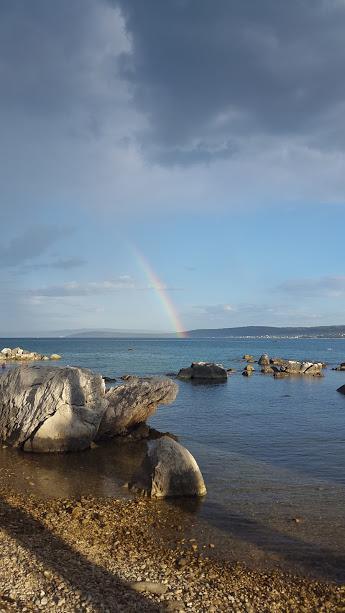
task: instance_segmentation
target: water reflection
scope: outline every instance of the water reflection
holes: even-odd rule
[[[31,454],[9,448],[0,448],[0,468],[3,477],[9,484],[21,493],[33,493],[41,498],[58,497],[77,497],[91,495],[98,497],[107,496],[121,497],[126,495],[126,491],[120,486],[129,481],[131,476],[142,462],[146,452],[146,442],[134,442],[110,441],[91,449],[78,453],[56,454]]]

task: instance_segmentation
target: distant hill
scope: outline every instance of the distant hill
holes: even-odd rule
[[[87,330],[77,331],[64,335],[65,338],[173,338],[178,336],[174,334],[154,332],[142,331],[119,330],[115,329],[102,329],[98,330]]]
[[[186,331],[189,338],[249,338],[294,338],[298,337],[307,338],[345,338],[345,326],[324,326],[302,327],[285,327],[263,326],[244,326],[240,327],[209,329],[198,329]],[[102,329],[100,330],[83,330],[63,335],[68,338],[176,338],[178,334],[141,331],[135,331],[111,329]]]
[[[345,326],[327,326],[305,327],[283,327],[261,326],[246,326],[242,327],[191,330],[187,332],[189,337],[205,338],[230,337],[236,338],[244,337],[261,338],[266,337],[293,338],[297,337],[310,338],[338,338],[345,337]]]

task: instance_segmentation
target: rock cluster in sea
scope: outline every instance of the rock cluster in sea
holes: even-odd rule
[[[170,379],[131,377],[119,386],[106,390],[103,377],[86,369],[74,367],[45,367],[36,365],[13,368],[0,378],[0,438],[3,442],[26,451],[43,453],[74,451],[86,449],[94,442],[118,436],[128,437],[132,440],[149,437],[149,429],[145,422],[156,410],[160,404],[168,404],[174,401],[178,392],[178,385]],[[147,460],[142,467],[141,475],[147,483],[152,480],[151,485],[145,489],[151,495],[157,497],[189,495],[204,495],[206,491],[202,476],[194,458],[186,449],[165,435],[160,439],[150,441]]]
[[[318,362],[288,360],[281,358],[269,358],[268,354],[263,354],[260,358],[258,362],[262,367],[261,372],[265,374],[272,374],[277,378],[281,378],[293,375],[317,376],[319,377],[323,376],[322,371],[324,367],[324,363]]]
[[[0,352],[0,358],[3,362],[26,361],[57,360],[61,359],[60,355],[55,353],[48,356],[35,352],[27,351],[20,347],[12,348],[4,347]]]

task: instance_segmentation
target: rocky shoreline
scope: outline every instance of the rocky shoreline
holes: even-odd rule
[[[24,497],[0,486],[0,548],[1,554],[0,577],[0,611],[35,611],[39,610],[71,612],[86,611],[90,613],[102,611],[117,612],[149,611],[153,612],[176,611],[208,612],[225,611],[242,613],[299,611],[338,612],[343,611],[345,588],[339,586],[284,573],[280,571],[260,572],[249,569],[242,564],[232,564],[216,558],[213,542],[203,546],[197,539],[189,539],[193,516],[186,515],[183,520],[174,507],[144,499],[125,500],[99,499],[89,497],[78,500],[39,500],[34,497]]]
[[[15,491],[0,470],[0,611],[100,612],[137,611],[248,612],[344,612],[345,586],[288,573],[281,570],[267,571],[224,560],[207,531],[203,532],[199,524],[194,530],[195,516],[191,513],[183,513],[170,498],[169,503],[143,498],[118,499],[99,497],[40,499],[37,495],[24,495]],[[131,439],[140,433],[140,438],[147,438],[149,429],[144,420],[160,405],[171,402],[176,394],[176,384],[168,380],[131,377],[117,387],[106,390],[100,376],[84,370],[68,367],[42,370],[35,366],[12,371],[3,382],[2,397],[6,406],[18,406],[14,422],[3,409],[2,439],[12,445],[22,447],[29,438],[33,441],[42,427],[41,422],[48,424],[53,415],[51,411],[39,413],[41,390],[48,391],[53,403],[78,419],[78,430],[84,422],[83,414],[88,415],[86,422],[90,424],[89,410],[100,411],[96,429],[104,438],[118,436]],[[133,480],[132,491],[160,497],[161,489],[169,496],[170,474],[176,476],[180,469],[175,459],[189,452],[170,438],[164,437],[151,442],[143,467],[150,469]],[[204,379],[204,375],[225,379],[221,364],[194,363],[191,367],[182,373],[181,379]],[[36,391],[34,396],[30,390],[31,414],[38,422],[30,421],[19,411],[27,389],[32,389],[32,382]],[[204,493],[202,477],[194,469],[192,486],[197,486],[195,493],[188,478],[185,493],[199,496]],[[63,450],[61,439],[69,430],[61,430],[59,421],[58,438],[59,450]],[[161,466],[173,468],[172,472],[161,472]],[[152,481],[147,485],[144,480],[149,473]],[[98,439],[93,433],[89,442]]]
[[[26,350],[20,347],[12,348],[4,347],[0,352],[0,361],[5,365],[8,363],[18,362],[22,362],[26,363],[34,361],[45,361],[52,360],[54,361],[62,359],[61,358],[60,354],[54,353],[49,356],[45,355],[35,352]]]

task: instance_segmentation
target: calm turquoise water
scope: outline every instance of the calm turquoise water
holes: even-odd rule
[[[345,397],[335,390],[345,382],[345,372],[332,372],[331,367],[345,360],[345,340],[309,339],[278,340],[226,339],[117,340],[113,339],[0,339],[0,346],[18,346],[48,354],[56,352],[63,356],[61,363],[86,367],[105,375],[118,377],[126,373],[142,375],[164,375],[197,360],[217,361],[237,370],[224,385],[193,385],[187,382],[179,382],[179,394],[175,404],[160,408],[150,423],[159,430],[173,432],[195,456],[204,475],[209,494],[196,510],[185,504],[183,513],[195,512],[199,522],[206,526],[224,555],[267,564],[281,564],[338,580],[345,565]],[[241,376],[243,353],[252,353],[257,359],[263,351],[272,356],[328,362],[329,366],[323,379],[305,378],[274,379],[256,372],[250,379]],[[69,485],[78,494],[87,492],[97,480],[97,467],[90,468],[87,452],[75,460],[54,460],[54,469],[64,481],[73,480]],[[136,452],[129,449],[126,454],[133,455],[123,463],[108,451],[99,454],[102,489],[96,493],[114,495]],[[52,475],[52,460],[32,459],[38,471],[39,464]],[[107,464],[117,461],[118,469],[112,472]],[[90,480],[85,480],[85,470],[90,469]],[[83,480],[77,471],[84,471]],[[49,489],[49,477],[45,485]]]

